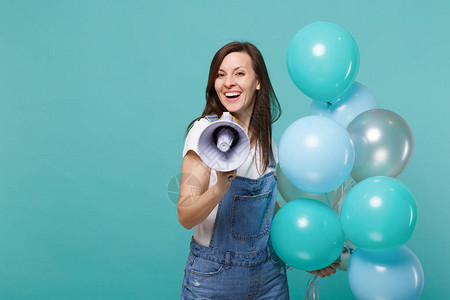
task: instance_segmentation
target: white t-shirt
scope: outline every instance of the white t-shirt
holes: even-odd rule
[[[204,221],[194,227],[194,237],[195,241],[204,246],[208,247],[211,239],[217,212],[218,205],[215,207]],[[255,150],[258,147],[254,147],[250,152],[248,157],[244,164],[236,170],[236,175],[252,179],[256,179],[272,171],[276,171],[275,168],[268,167],[262,175],[259,174],[256,165],[256,161],[260,161],[260,152]],[[182,156],[183,158],[189,150],[192,150],[198,154],[198,141],[202,131],[211,123],[206,118],[202,118],[194,123],[186,138]],[[210,179],[208,189],[217,183],[217,176],[216,171],[211,169]],[[275,162],[278,163],[278,150],[272,138],[272,146]]]

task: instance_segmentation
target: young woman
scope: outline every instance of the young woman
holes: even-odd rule
[[[272,140],[271,125],[280,117],[281,109],[271,84],[263,58],[259,50],[251,43],[232,42],[222,47],[215,55],[211,63],[206,91],[206,104],[202,116],[189,123],[183,154],[178,213],[179,222],[187,229],[195,228],[186,265],[180,299],[289,299],[285,263],[277,257],[270,243],[269,232],[276,205],[277,184],[275,172],[277,155],[277,149]],[[223,112],[230,112],[246,131],[250,139],[250,153],[244,164],[236,170],[229,172],[216,172],[205,165],[199,157],[198,148],[198,140],[201,132],[210,122],[220,118]]]

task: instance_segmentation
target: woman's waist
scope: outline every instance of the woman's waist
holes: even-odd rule
[[[208,247],[198,244],[193,237],[190,246],[191,253],[196,256],[209,260],[213,261],[227,265],[242,266],[253,266],[258,265],[268,260],[274,253],[273,249],[269,243],[264,247],[258,251],[236,252],[226,250],[213,247]]]

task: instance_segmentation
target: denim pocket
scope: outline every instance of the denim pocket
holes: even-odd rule
[[[195,257],[192,253],[189,253],[188,258],[185,265],[184,270],[184,272],[183,283],[182,283],[184,287],[188,287],[188,282],[190,271],[191,268],[194,261]]]
[[[204,259],[200,257],[195,257],[192,265],[190,269],[191,274],[202,277],[212,277],[218,275],[222,273],[224,269],[222,264],[209,260]]]
[[[270,262],[274,265],[277,265],[281,262],[283,261],[277,256],[273,256],[270,258]]]
[[[232,210],[232,220],[231,231],[233,239],[246,240],[250,240],[258,238],[264,235],[269,235],[270,223],[268,210],[268,206],[270,202],[271,192],[253,196],[245,196],[235,195]]]

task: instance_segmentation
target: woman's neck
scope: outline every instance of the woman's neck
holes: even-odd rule
[[[250,116],[239,114],[235,113],[237,114],[234,114],[235,117],[238,121],[239,125],[245,129],[248,134],[249,125],[251,117],[252,116]]]
[[[238,112],[232,113],[238,121],[241,127],[242,126],[248,133],[249,125],[251,120],[253,109],[253,104],[252,106],[245,110],[240,111]]]
[[[254,98],[251,104],[251,105],[236,112],[232,113],[231,113],[238,121],[241,127],[243,127],[246,131],[249,136],[250,136],[249,127],[255,103],[255,99]]]
[[[251,143],[251,149],[253,149],[256,145],[256,140],[253,140],[252,142],[252,134],[249,130],[249,126],[251,118],[251,115],[247,114],[238,114],[236,113],[232,115],[237,119],[239,124],[246,132],[250,139]]]

